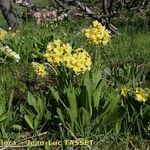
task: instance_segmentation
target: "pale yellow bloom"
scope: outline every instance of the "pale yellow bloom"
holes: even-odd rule
[[[32,68],[33,66],[35,73],[36,71],[36,74],[42,77],[43,77],[47,74],[46,69],[46,67],[44,65],[37,62],[32,62]]]
[[[47,47],[46,52],[44,55],[47,59],[47,61],[53,65],[58,66],[62,65],[68,68],[73,70],[77,75],[82,74],[91,69],[91,65],[92,63],[91,59],[89,55],[86,51],[86,50],[80,48],[80,49],[73,50],[71,45],[69,43],[65,43],[60,40],[55,40],[52,42],[48,43]]]
[[[70,54],[64,54],[63,61],[66,62],[70,63],[72,55]]]
[[[64,43],[60,40],[58,39],[53,41],[49,43],[48,43],[45,55],[44,55],[47,59],[47,61],[55,65],[59,65],[58,66],[62,63],[64,63],[62,62],[67,60],[65,60],[66,58],[66,56],[69,54],[70,55],[72,51],[72,46],[68,43]],[[64,60],[64,55],[65,56],[65,58]]]
[[[71,53],[72,49],[72,46],[68,43],[66,44],[64,44],[62,45],[65,52],[67,53]]]
[[[0,28],[0,41],[3,41],[5,38],[7,34],[7,30],[6,32],[5,30]]]
[[[127,97],[128,95],[129,89],[126,87],[122,87],[121,90],[121,94],[123,97]]]
[[[58,39],[56,40],[53,41],[53,42],[55,46],[60,46],[62,43],[62,41]]]
[[[149,94],[145,92],[146,91],[141,88],[136,88],[136,94],[135,92],[136,100],[140,102],[145,102],[148,98]]]
[[[2,46],[4,47],[0,47],[1,52],[6,56],[9,58],[11,58],[15,60],[17,62],[19,62],[20,58],[20,55],[14,51],[8,46]]]
[[[88,53],[83,49],[79,49],[75,50],[75,53],[73,54],[72,55],[69,60],[69,61],[66,62],[66,65],[67,67],[72,69],[75,73],[77,75],[85,73],[85,72],[90,70],[91,68],[92,62],[90,57]]]
[[[99,26],[99,22],[96,20],[94,21],[93,22],[93,26],[96,27],[94,26]]]
[[[48,43],[47,47],[47,51],[49,51],[53,50],[54,46],[55,45],[51,42],[49,43]]]
[[[91,25],[89,28],[84,30],[84,33],[85,35],[89,40],[90,41],[97,45],[100,44],[104,45],[104,46],[108,44],[110,42],[111,38],[110,32],[104,27],[106,26],[102,26],[102,24],[97,21],[93,21],[92,27]]]

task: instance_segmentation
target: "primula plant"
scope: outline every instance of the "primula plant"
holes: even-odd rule
[[[144,132],[144,134],[150,135],[148,127],[149,127],[149,114],[148,116],[150,109],[150,89],[148,88],[144,88],[138,87],[132,88],[125,86],[121,88],[121,95],[123,99],[123,104],[126,108],[127,112],[126,119],[123,123],[125,131],[128,130],[129,130],[134,133],[138,131],[139,135],[142,136]]]
[[[127,64],[119,63],[118,59],[114,58],[109,58],[112,49],[115,54],[119,48],[122,54],[127,48],[131,53],[131,59],[133,54],[131,51],[138,42],[130,41],[126,41],[135,38],[133,37],[128,38],[119,34],[112,37],[111,32],[103,25],[97,21],[93,21],[89,27],[82,27],[79,22],[77,27],[72,21],[71,25],[68,19],[67,21],[58,23],[58,22],[50,23],[44,24],[37,29],[34,24],[29,29],[29,26],[21,28],[20,34],[18,34],[0,29],[0,119],[0,137],[6,138],[10,137],[13,139],[18,138],[22,134],[32,137],[33,133],[36,140],[41,140],[42,131],[47,134],[42,139],[58,139],[58,140],[83,138],[95,140],[99,135],[101,144],[101,135],[105,137],[110,136],[111,142],[120,140],[120,135],[128,133],[133,135],[138,134],[145,137],[149,136],[150,126],[150,99],[149,78],[140,70],[144,65],[131,64],[127,59]],[[19,136],[10,136],[11,130],[14,130]],[[127,144],[131,142],[129,138],[128,141],[123,143]],[[79,148],[73,145],[72,148]],[[113,147],[107,147],[108,150]],[[121,46],[125,43],[125,47]],[[129,149],[127,145],[125,149]],[[79,25],[81,30],[79,31]],[[86,145],[84,148],[87,149]]]
[[[102,79],[102,71],[96,71],[92,70],[94,71],[87,72],[83,78],[82,83],[76,88],[72,86],[66,87],[62,90],[58,90],[58,87],[55,88],[51,87],[50,88],[51,93],[53,97],[53,101],[56,101],[57,105],[57,112],[64,129],[68,131],[69,133],[74,132],[72,133],[82,134],[82,136],[88,136],[85,133],[88,128],[89,132],[98,128],[102,128],[112,126],[113,129],[120,124],[124,117],[126,112],[124,107],[120,105],[120,96],[116,93],[112,91],[112,92],[108,93],[104,92],[108,90],[108,86],[106,81]],[[94,129],[89,128],[89,127],[93,122],[97,122],[96,123],[93,128]],[[121,110],[123,110],[119,113],[117,112]]]
[[[43,78],[47,78],[49,71],[49,67],[55,72],[55,76],[59,76],[61,80],[55,79],[58,80],[58,84],[54,86],[49,87],[51,95],[55,101],[55,106],[57,102],[57,109],[53,112],[57,112],[59,118],[63,125],[71,130],[75,132],[79,132],[80,130],[85,131],[93,120],[97,121],[98,115],[100,118],[97,124],[102,127],[114,113],[117,119],[120,118],[122,119],[124,115],[124,111],[120,116],[115,112],[120,109],[119,104],[119,99],[118,94],[112,93],[107,97],[104,93],[103,88],[108,85],[102,78],[102,74],[101,70],[99,71],[93,71],[94,66],[92,63],[93,59],[88,52],[88,51],[83,48],[74,49],[70,43],[66,43],[59,39],[54,39],[47,44],[45,53],[43,55],[43,59],[42,63],[36,62],[32,62],[32,66],[34,70],[37,75]],[[110,40],[111,36],[109,31],[97,21],[93,21],[93,26],[89,29],[85,30],[86,34],[95,34],[88,37],[93,36],[96,41],[94,41],[94,44],[106,45]],[[71,82],[65,82],[61,85],[63,79],[67,80],[71,80]],[[111,96],[113,94],[114,101],[110,102]],[[102,106],[99,105],[103,105],[103,110],[99,110]],[[104,117],[102,117],[105,113],[109,113]],[[111,105],[114,110],[110,111]],[[76,78],[75,82],[73,82],[75,77]],[[111,120],[110,123],[115,122]],[[95,50],[91,53],[95,53]],[[106,101],[105,103],[104,98]],[[93,39],[88,40],[94,40]]]
[[[43,54],[43,59],[45,59],[45,63],[44,61],[43,64],[36,62],[32,62],[32,66],[34,69],[35,73],[39,76],[43,77],[43,78],[49,75],[52,72],[49,70],[53,70],[53,71],[58,78],[57,79],[63,80],[64,80],[64,86],[67,85],[72,84],[74,78],[77,78],[77,76],[80,76],[91,70],[92,64],[91,56],[90,55],[86,50],[82,48],[74,49],[72,47],[69,43],[65,43],[59,39],[49,42],[47,45],[45,54]]]
[[[133,89],[126,87],[122,87],[121,90],[121,94],[124,98],[129,99],[133,96],[135,100],[141,103],[143,102],[144,103],[149,101],[150,97],[150,89],[146,88],[145,89],[138,87],[134,89],[133,87]]]
[[[99,47],[97,46],[101,46],[101,48],[102,48],[110,43],[111,39],[111,34],[109,30],[99,22],[96,20],[94,21],[93,21],[89,28],[83,30],[83,32],[85,36],[91,45],[93,45],[93,63],[95,67],[98,53],[102,53],[100,52],[98,52]]]

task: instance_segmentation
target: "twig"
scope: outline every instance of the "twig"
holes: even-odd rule
[[[19,145],[18,146],[16,145],[14,146],[6,146],[8,147],[0,146],[1,147],[5,147],[1,149],[0,150],[4,150],[8,148],[20,148],[33,147],[39,147],[44,145],[21,145],[23,146]]]
[[[48,132],[44,132],[42,133],[41,133],[37,135],[29,137],[28,137],[17,142],[19,144],[20,143],[28,140],[31,139],[42,136],[48,134]]]

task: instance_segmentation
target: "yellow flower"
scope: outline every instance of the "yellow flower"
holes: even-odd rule
[[[66,44],[64,44],[62,45],[65,52],[67,53],[71,53],[72,49],[72,46],[68,43]]]
[[[63,56],[61,55],[56,55],[58,56],[55,56],[54,61],[57,65],[61,65],[59,64],[62,63],[63,59]]]
[[[54,40],[53,42],[55,46],[60,46],[63,42],[61,40],[57,39],[58,40]]]
[[[53,62],[54,60],[54,59],[53,55],[49,53],[45,53],[44,55],[47,59],[48,62]]]
[[[136,88],[136,94],[135,92],[136,100],[140,102],[145,102],[147,99],[149,95],[149,94],[146,93],[145,90],[144,90],[141,88]]]
[[[76,75],[84,74],[85,72],[90,70],[91,68],[91,66],[92,62],[90,57],[88,53],[83,49],[79,49],[75,50],[75,53],[71,55],[73,56],[70,57],[70,60],[66,62],[66,66],[74,71]]]
[[[67,60],[65,59],[69,60],[69,58],[65,57],[69,54],[70,55],[72,51],[72,46],[68,43],[64,43],[60,40],[58,39],[53,41],[49,43],[48,43],[46,51],[47,52],[43,55],[48,59],[46,60],[54,65],[58,65],[59,67],[61,63],[65,63],[63,62]]]
[[[47,46],[47,51],[51,51],[54,47],[54,44],[51,42],[49,42]]]
[[[127,87],[123,87],[122,89],[121,87],[121,94],[123,97],[127,97],[128,95],[129,89]]]
[[[96,27],[94,26],[99,26],[99,22],[96,20],[94,21],[93,22],[93,26]]]
[[[6,56],[13,59],[17,62],[19,62],[20,58],[20,55],[14,51],[8,46],[2,46],[4,47],[0,47],[1,52]]]
[[[64,52],[62,47],[57,47],[53,49],[53,52],[57,55],[62,55],[63,53]]]
[[[3,41],[5,38],[7,34],[7,30],[6,32],[5,30],[0,28],[0,41]]]
[[[65,43],[60,40],[55,40],[52,42],[48,43],[47,47],[46,52],[44,55],[47,59],[47,61],[53,65],[58,66],[63,65],[68,68],[73,70],[77,75],[82,74],[91,69],[92,62],[90,56],[86,51],[86,50],[80,48],[75,50],[73,50],[71,45],[69,43]]]
[[[72,55],[70,54],[64,54],[63,61],[69,63],[70,63]]]
[[[101,44],[105,46],[106,45],[110,42],[111,38],[110,32],[104,27],[106,26],[102,26],[102,24],[97,21],[93,21],[92,27],[91,25],[89,28],[84,30],[84,33],[87,38],[90,41],[97,45],[97,44]]]
[[[36,74],[42,77],[43,77],[47,74],[46,69],[46,67],[44,65],[37,62],[32,62],[32,68],[33,66],[35,73],[36,71]]]

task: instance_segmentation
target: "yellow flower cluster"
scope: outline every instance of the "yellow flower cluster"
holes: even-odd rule
[[[130,91],[132,94],[133,92],[133,94],[135,98],[135,100],[139,101],[140,102],[145,102],[149,99],[150,93],[150,92],[138,87],[139,88],[137,88],[134,90],[132,90],[126,87],[122,87],[121,90],[121,95],[126,98],[130,95],[128,95]]]
[[[46,69],[46,67],[44,65],[37,62],[32,62],[32,67],[33,67],[36,74],[42,77],[43,77],[47,74]]]
[[[111,40],[111,36],[109,31],[104,27],[106,26],[104,26],[100,23],[97,21],[93,21],[93,23],[89,28],[84,30],[85,35],[89,40],[95,44],[99,45],[97,44],[107,45],[110,40]]]
[[[70,44],[68,43],[66,44],[62,42],[62,41],[58,39],[59,40],[55,40],[52,42],[48,43],[46,51],[45,56],[47,59],[47,61],[55,65],[58,65],[59,66],[62,62],[63,64],[64,58],[65,55],[66,57],[71,54],[72,48]]]
[[[3,41],[5,38],[7,34],[7,30],[6,32],[5,30],[0,28],[0,41]]]
[[[127,97],[128,95],[129,89],[126,87],[122,87],[121,90],[121,94],[123,97]]]
[[[5,40],[6,37],[14,37],[21,32],[19,31],[21,30],[11,31],[7,32],[7,31],[1,28],[0,29],[0,42]]]
[[[80,48],[80,49],[75,50],[75,53],[70,56],[70,60],[69,58],[67,62],[66,60],[66,65],[67,67],[72,69],[77,75],[85,73],[85,72],[90,70],[91,68],[92,63],[91,59],[89,55],[86,51],[86,50]]]
[[[72,69],[77,75],[84,73],[89,70],[90,70],[92,62],[91,63],[91,59],[89,55],[86,51],[87,50],[81,49],[73,50],[71,45],[68,43],[66,44],[64,43],[60,40],[53,40],[55,41],[51,42],[47,45],[47,49],[45,55],[44,55],[47,59],[47,61],[53,64],[58,66],[63,65],[68,68]]]
[[[141,88],[136,88],[136,92],[135,97],[136,95],[136,100],[140,102],[144,102],[147,101],[147,100],[149,96],[148,92],[147,94],[146,91]]]
[[[0,47],[1,52],[6,56],[13,59],[17,62],[19,62],[20,58],[20,55],[14,51],[10,48],[8,47],[10,46],[2,46],[4,47]]]

